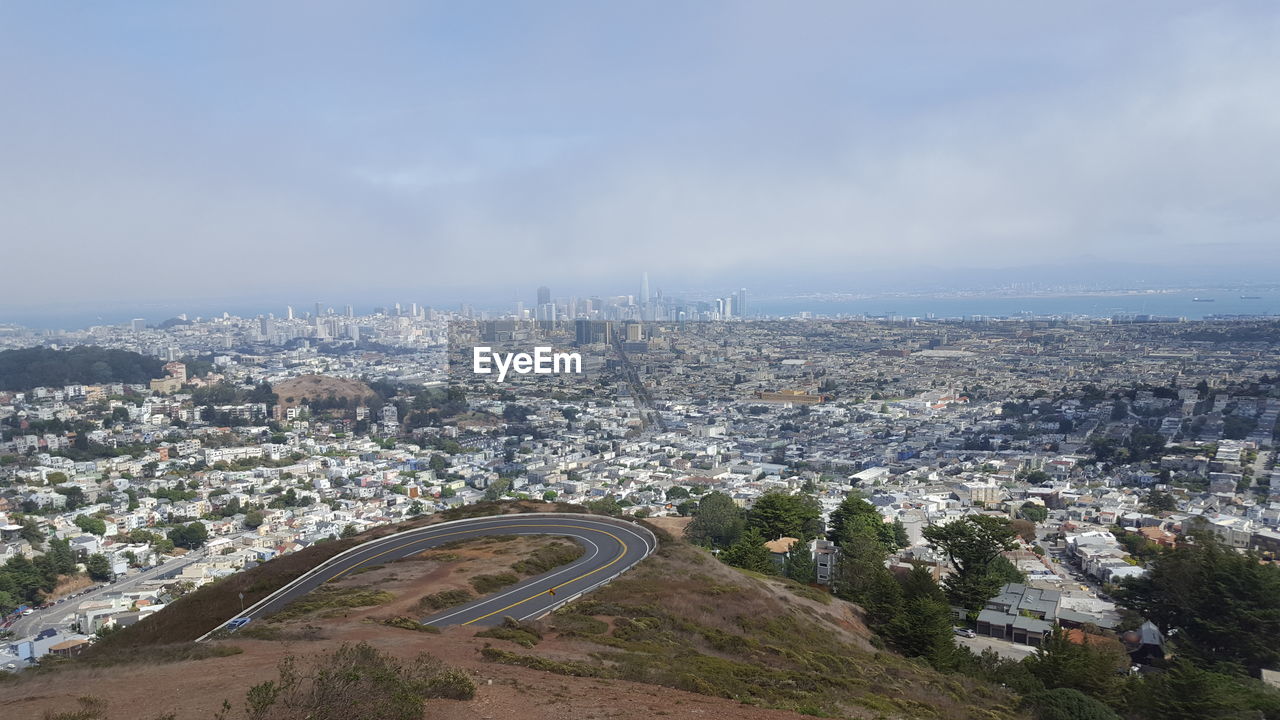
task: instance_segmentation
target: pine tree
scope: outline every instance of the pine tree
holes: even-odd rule
[[[727,564],[744,569],[767,574],[774,574],[776,569],[769,551],[764,545],[764,539],[757,529],[751,528],[742,533],[738,540],[730,547],[721,554],[721,559]]]
[[[816,565],[807,545],[802,542],[798,542],[793,544],[787,556],[784,566],[784,574],[789,578],[805,584],[811,584],[816,582]]]

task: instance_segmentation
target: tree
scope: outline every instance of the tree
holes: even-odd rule
[[[1014,548],[1014,531],[1007,519],[981,515],[971,515],[944,525],[927,527],[924,531],[925,539],[947,556],[955,570],[946,580],[945,586],[950,600],[975,614],[984,606],[987,600],[996,595],[1003,583],[992,571],[992,565],[1000,553]]]
[[[1025,661],[1027,668],[1047,689],[1064,688],[1075,689],[1111,704],[1120,702],[1123,691],[1123,679],[1118,673],[1129,667],[1129,658],[1118,641],[1097,636],[1084,636],[1098,638],[1100,643],[1076,643],[1071,641],[1066,630],[1056,625],[1035,653]]]
[[[762,573],[771,574],[775,573],[776,569],[769,551],[764,545],[765,540],[757,528],[747,528],[741,535],[738,540],[721,554],[721,560],[730,565],[744,569]]]
[[[1203,718],[1232,718],[1275,717],[1277,706],[1274,691],[1251,688],[1236,677],[1206,670],[1185,659],[1177,659],[1166,672],[1145,677],[1139,694],[1148,718],[1164,720],[1199,720]],[[1263,713],[1255,706],[1265,704],[1271,712]]]
[[[426,508],[420,500],[415,499],[408,508],[408,514],[411,516],[417,516],[423,514]]]
[[[1012,521],[1011,526],[1018,537],[1029,543],[1035,541],[1036,537],[1036,528],[1034,523],[1029,520],[1020,518]]]
[[[891,643],[907,656],[926,658],[936,666],[945,665],[954,649],[951,611],[946,602],[926,595],[905,599],[902,609],[887,625],[885,633]]]
[[[499,478],[487,486],[485,490],[484,497],[486,500],[495,501],[507,494],[512,485],[512,481],[507,478]]]
[[[49,485],[55,485],[67,482],[69,478],[65,473],[58,471],[54,471],[46,474],[45,479]]]
[[[1153,557],[1144,576],[1126,579],[1116,594],[1120,604],[1151,620],[1167,635],[1175,631],[1177,649],[1184,655],[1207,667],[1242,668],[1256,675],[1260,669],[1274,667],[1280,660],[1280,617],[1280,568],[1261,563],[1255,553],[1242,554],[1222,545],[1211,531],[1199,525],[1190,534],[1191,541]]]
[[[1023,518],[1034,523],[1042,523],[1048,518],[1048,510],[1043,506],[1033,503],[1024,503],[1019,510],[1019,515]]]
[[[616,497],[610,495],[599,499],[585,502],[585,507],[592,513],[608,515],[620,515],[622,508]]]
[[[433,454],[429,460],[429,467],[438,474],[443,473],[450,465],[448,460],[443,455],[437,454]]]
[[[35,518],[27,517],[22,520],[19,537],[28,541],[36,550],[41,549],[46,536],[40,528]]]
[[[105,536],[107,530],[105,521],[101,518],[92,516],[82,515],[78,515],[74,520],[75,525],[85,532],[100,536]]]
[[[901,520],[895,518],[891,526],[893,533],[895,545],[899,548],[907,548],[910,544],[910,539],[906,528]]]
[[[803,542],[797,542],[792,545],[786,557],[783,572],[786,577],[805,584],[811,584],[816,582],[816,565],[807,545]]]
[[[821,509],[816,500],[810,496],[789,494],[777,492],[768,492],[758,498],[748,514],[747,526],[759,530],[762,536],[772,539],[784,537],[792,537],[805,541],[817,535],[821,516]]]
[[[686,499],[690,497],[689,491],[683,487],[676,485],[678,486],[673,486],[666,491],[665,496],[668,501],[672,501],[682,499]]]
[[[345,525],[340,536],[342,539],[352,538],[359,534],[359,529],[354,524],[350,524]]]
[[[696,516],[686,529],[686,536],[693,542],[701,545],[724,548],[734,544],[743,532],[744,524],[741,511],[729,495],[716,491],[707,494],[700,499]]]
[[[861,528],[869,529],[886,550],[898,548],[896,533],[892,525],[885,523],[882,515],[856,491],[848,494],[839,506],[831,513],[828,528],[828,539],[839,545],[858,535]]]
[[[246,528],[254,529],[262,525],[265,519],[264,513],[260,510],[255,509],[246,513],[243,522]]]
[[[551,502],[555,501],[558,495],[557,491],[553,490],[545,490],[542,496],[543,500],[547,502]]]
[[[96,553],[89,556],[86,563],[86,570],[90,578],[95,581],[101,582],[110,580],[112,576],[112,572],[110,563],[106,556],[100,553]]]
[[[1144,510],[1149,513],[1154,514],[1158,514],[1162,512],[1171,512],[1177,510],[1177,504],[1175,498],[1169,493],[1159,489],[1155,489],[1149,493],[1144,504]]]
[[[191,549],[197,549],[203,545],[208,535],[206,527],[198,522],[193,522],[185,526],[180,526],[170,530],[167,535],[169,540],[176,546]]]
[[[1039,691],[1023,696],[1023,706],[1034,710],[1036,720],[1120,720],[1119,716],[1105,704],[1074,689],[1066,688]]]

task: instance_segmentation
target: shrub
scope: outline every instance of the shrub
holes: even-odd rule
[[[437,634],[441,632],[439,628],[425,624],[413,618],[402,616],[396,616],[382,620],[383,625],[422,632]]]
[[[470,582],[475,591],[480,594],[487,594],[516,583],[520,580],[516,574],[509,572],[499,573],[486,575],[479,575],[472,578]]]
[[[609,628],[608,623],[588,615],[567,612],[556,614],[552,620],[552,626],[557,632],[567,635],[598,635],[604,633]]]
[[[541,633],[534,626],[522,623],[511,617],[505,617],[502,624],[477,633],[474,637],[481,637],[507,640],[521,645],[530,649],[542,639]]]
[[[419,600],[418,605],[420,609],[430,611],[443,609],[465,603],[472,599],[473,594],[465,589],[452,589],[425,596]]]
[[[395,600],[390,592],[373,590],[369,588],[344,588],[328,586],[323,586],[292,603],[273,616],[272,620],[282,620],[295,618],[324,610],[336,610],[379,605]]]
[[[512,570],[525,575],[537,575],[570,563],[581,557],[584,553],[583,547],[575,543],[567,543],[555,542],[538,548],[527,558],[519,561],[512,565]]]
[[[1033,693],[1024,697],[1022,705],[1034,711],[1036,720],[1119,720],[1118,716],[1105,704],[1075,689],[1059,688]]]
[[[278,678],[254,686],[245,695],[244,718],[255,720],[291,720],[298,717],[313,720],[421,720],[424,700],[435,698],[466,700],[474,697],[475,684],[466,673],[445,665],[435,657],[425,654],[406,664],[364,642],[354,645],[346,643],[332,653],[316,657],[303,669],[292,656],[284,658],[278,666]]]

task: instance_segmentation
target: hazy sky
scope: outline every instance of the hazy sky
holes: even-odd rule
[[[656,283],[776,277],[861,278],[913,268],[1079,267],[1102,260],[1206,268],[1216,279],[1280,269],[1280,4],[1273,2],[711,2],[155,2],[95,3],[0,1],[0,312],[29,305],[196,298],[377,296],[381,290],[429,288],[428,297],[498,288],[600,288],[649,270]]]

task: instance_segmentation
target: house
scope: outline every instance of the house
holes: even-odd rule
[[[780,570],[784,565],[787,557],[792,548],[795,544],[800,542],[799,539],[791,537],[781,537],[775,540],[764,542],[765,546],[769,551],[773,562]]]
[[[977,621],[977,634],[1008,640],[1017,643],[1039,647],[1057,620],[1061,595],[1057,590],[1041,590],[1018,583],[1010,583],[1002,588],[1000,594],[988,601],[985,608],[980,612]]]

